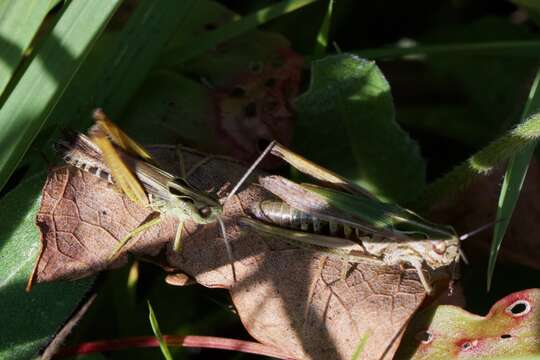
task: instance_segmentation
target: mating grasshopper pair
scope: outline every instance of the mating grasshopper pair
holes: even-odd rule
[[[323,187],[304,184],[300,185],[278,176],[263,177],[260,181],[262,186],[284,201],[265,201],[252,205],[251,213],[256,220],[241,217],[239,224],[250,227],[263,235],[283,238],[297,246],[314,249],[349,262],[370,262],[383,265],[409,265],[415,269],[427,293],[431,292],[431,286],[424,274],[425,265],[434,270],[445,267],[456,267],[460,256],[459,239],[451,228],[430,223],[413,213],[394,204],[382,203],[365,190],[296,154],[273,141],[230,193],[225,202],[233,195],[256,166],[268,152],[280,157],[301,171],[332,187]],[[230,259],[233,262],[232,252],[228,243],[225,229],[221,220],[222,206],[218,201],[192,187],[187,181],[183,170],[184,177],[177,177],[159,168],[145,149],[132,140],[111,122],[101,111],[97,110],[94,115],[97,124],[90,131],[91,140],[79,134],[77,146],[65,146],[60,152],[67,162],[115,183],[136,203],[149,207],[163,215],[176,217],[179,221],[173,249],[180,250],[183,224],[188,219],[200,224],[219,222]],[[129,233],[120,243],[115,253],[133,236],[160,222],[160,218],[145,223]],[[91,161],[93,157],[103,159],[107,167],[100,166],[99,160]],[[132,156],[121,156],[118,147]],[[182,158],[178,152],[180,163]]]

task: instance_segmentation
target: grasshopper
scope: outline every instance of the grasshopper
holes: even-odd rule
[[[187,181],[187,175],[184,168],[182,155],[179,147],[177,147],[177,155],[179,159],[182,176],[176,176],[160,168],[156,162],[145,148],[133,140],[112,122],[101,110],[97,108],[93,115],[96,124],[89,130],[89,136],[82,134],[77,134],[71,141],[61,140],[55,144],[56,151],[67,163],[90,173],[118,186],[130,199],[139,205],[149,207],[161,215],[157,218],[146,222],[129,232],[119,243],[109,259],[114,258],[120,250],[131,238],[152,226],[157,225],[161,220],[162,216],[171,216],[177,218],[179,222],[174,240],[173,249],[177,251],[181,250],[183,224],[188,219],[202,225],[218,222],[221,230],[232,266],[232,251],[228,242],[223,222],[221,218],[223,211],[222,204],[215,198],[198,190]],[[200,166],[207,158],[196,164],[194,168]],[[235,278],[234,266],[232,274]],[[236,186],[234,192],[241,186]]]
[[[272,142],[264,153],[270,152],[283,159],[302,172],[332,186],[326,187],[309,184],[299,184],[278,176],[267,176],[259,179],[262,186],[281,199],[255,203],[251,209],[251,214],[257,221],[247,218],[240,219],[240,224],[254,229],[269,236],[276,236],[285,238],[294,245],[321,251],[349,262],[372,262],[388,265],[408,265],[415,269],[422,284],[428,294],[432,291],[431,286],[423,271],[426,266],[434,270],[442,268],[451,269],[453,278],[456,274],[460,256],[460,239],[451,227],[430,223],[411,211],[394,204],[381,202],[365,190],[337,175],[303,158],[276,142]]]

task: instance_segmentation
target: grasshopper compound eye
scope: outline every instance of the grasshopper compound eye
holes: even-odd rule
[[[203,218],[207,218],[212,214],[212,210],[211,207],[207,206],[206,206],[199,209],[199,215]]]

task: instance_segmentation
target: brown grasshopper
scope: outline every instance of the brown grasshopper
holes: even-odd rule
[[[264,234],[284,238],[298,246],[311,248],[345,260],[349,262],[376,262],[387,265],[408,265],[415,269],[427,293],[432,291],[431,286],[424,272],[426,266],[434,271],[443,268],[450,269],[455,278],[460,256],[460,239],[451,227],[430,223],[411,211],[394,204],[381,202],[365,190],[337,175],[305,159],[279,144],[272,141],[265,153],[269,152],[283,159],[302,172],[332,186],[325,187],[308,184],[298,184],[279,176],[267,176],[260,179],[261,185],[282,200],[262,201],[252,206],[251,213],[258,221],[246,218],[240,220],[240,224],[250,227]]]

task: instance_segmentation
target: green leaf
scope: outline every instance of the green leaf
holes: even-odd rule
[[[149,76],[131,101],[125,116],[131,121],[124,128],[129,133],[137,134],[137,140],[146,143],[167,143],[174,144],[181,143],[187,145],[197,144],[201,148],[209,147],[215,139],[209,119],[213,118],[213,99],[208,88],[186,77],[170,72],[159,71],[154,73]]]
[[[67,8],[36,52],[35,56],[2,106],[0,112],[0,122],[2,126],[0,133],[0,189],[4,186],[19,162],[46,121],[50,112],[65,90],[97,37],[121,1],[99,0],[92,1],[74,0],[68,4]]]
[[[149,317],[150,323],[153,331],[155,335],[159,342],[161,351],[162,351],[163,355],[166,360],[171,360],[173,359],[168,347],[162,336],[157,319],[155,315],[151,305],[149,301],[148,300]]]
[[[195,37],[188,43],[181,47],[172,50],[165,54],[164,61],[160,64],[163,66],[173,66],[192,59],[203,54],[208,51],[213,49],[221,43],[231,39],[243,33],[278,17],[289,13],[313,3],[318,0],[285,0],[257,11],[244,17],[237,18],[233,21],[222,26],[215,30],[201,36]]]
[[[493,56],[482,56],[477,53],[449,53],[442,55],[433,54],[420,60],[426,64],[427,71],[420,78],[412,73],[409,77],[417,91],[430,96],[416,97],[412,104],[401,104],[397,117],[400,124],[405,124],[410,129],[421,129],[422,134],[427,133],[453,139],[459,142],[456,146],[463,144],[477,150],[499,136],[516,122],[516,104],[520,104],[524,98],[523,84],[530,82],[531,74],[535,71],[537,64],[536,58],[519,57],[507,55]],[[500,17],[483,17],[476,21],[442,29],[422,37],[418,42],[422,44],[448,44],[460,42],[503,41],[533,40],[535,35],[523,27],[519,27]],[[458,156],[455,146],[447,146],[447,150],[440,146],[435,156],[440,159],[452,159]],[[462,152],[471,151],[464,146],[459,148]],[[490,83],[490,91],[486,91],[485,85]]]
[[[0,3],[0,93],[1,95],[21,61],[24,53],[28,48],[29,44],[36,34],[42,22],[49,10],[49,5],[46,1],[40,0],[15,1],[7,0],[2,0]]]
[[[505,175],[499,198],[496,219],[500,221],[495,224],[487,272],[487,289],[490,290],[494,270],[498,252],[506,231],[509,224],[525,179],[530,161],[533,156],[537,141],[533,141],[518,154],[513,157],[509,162]],[[519,126],[524,127],[531,123],[531,119],[540,120],[540,113],[531,116],[532,112],[536,111],[540,106],[540,93],[538,90],[538,85],[540,81],[540,71],[539,69],[531,86],[527,103],[525,105],[522,116],[523,123]],[[540,124],[538,124],[536,129],[530,128],[531,132],[535,130],[540,133]]]
[[[321,27],[317,35],[316,44],[315,48],[313,53],[315,57],[319,57],[323,56],[326,52],[328,46],[328,42],[330,29],[333,10],[334,0],[328,0],[327,10],[324,17],[322,22]]]
[[[49,124],[51,128],[41,134],[39,151],[45,153],[53,152],[49,142],[51,138],[55,138],[60,131],[67,126],[80,129],[90,126],[92,110],[97,107],[103,107],[111,117],[121,123],[126,119],[120,116],[134,94],[140,87],[166,43],[175,31],[182,31],[182,25],[188,16],[194,0],[186,1],[165,0],[158,3],[150,1],[139,2],[125,22],[109,29],[99,38],[50,116]],[[37,156],[28,160],[33,162],[35,167],[44,165]]]
[[[35,217],[39,206],[41,189],[44,181],[44,174],[39,174],[24,182],[17,188],[2,199],[0,210],[0,236],[2,240],[0,247],[0,321],[3,325],[0,330],[0,358],[11,359],[27,359],[37,356],[38,351],[51,340],[54,335],[73,312],[93,282],[93,278],[74,282],[59,282],[52,284],[39,284],[29,293],[25,291],[26,284],[32,270],[40,249],[40,235],[35,225]]]
[[[154,65],[160,53],[174,31],[182,31],[182,25],[188,17],[195,0],[185,1],[166,0],[158,2],[148,1],[140,2],[128,19],[127,23],[119,30],[105,32],[99,40],[55,109],[52,116],[55,120],[58,127],[63,127],[68,124],[80,126],[89,126],[91,110],[96,107],[103,107],[108,114],[114,119],[119,117],[133,95],[139,88]]]
[[[425,185],[425,164],[420,154],[417,144],[399,127],[394,118],[394,108],[389,84],[377,66],[373,63],[349,54],[328,57],[312,63],[311,83],[308,91],[296,100],[296,108],[298,117],[295,144],[305,156],[354,181],[382,199],[402,202],[413,199],[420,193]]]

